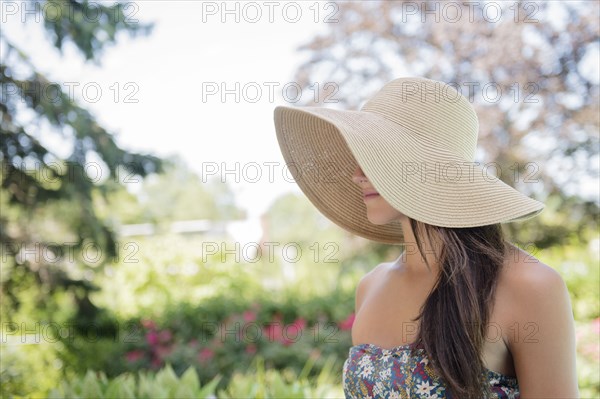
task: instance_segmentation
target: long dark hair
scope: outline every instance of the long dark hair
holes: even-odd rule
[[[435,247],[433,252],[439,254],[440,273],[435,284],[419,314],[413,321],[421,320],[417,340],[425,349],[430,357],[433,368],[444,380],[453,398],[479,399],[491,397],[488,383],[485,377],[485,366],[482,355],[483,347],[499,275],[503,265],[508,246],[500,224],[468,228],[447,228],[425,224],[409,218],[418,248],[428,266],[427,259],[423,250],[423,238],[427,237],[429,243],[440,242],[439,249]]]

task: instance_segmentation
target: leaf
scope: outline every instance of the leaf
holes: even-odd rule
[[[192,389],[191,388],[191,387],[186,385],[180,384],[177,388],[174,393],[173,398],[195,398],[196,396],[196,391]]]
[[[275,372],[273,373],[269,373],[269,385],[268,383],[269,394],[276,398],[281,397],[289,397],[289,387],[286,386],[279,373]]]
[[[56,389],[52,389],[48,394],[48,399],[63,399],[68,395],[65,395],[58,390]]]
[[[200,390],[198,396],[200,398],[207,398],[214,397],[216,388],[222,377],[221,375],[217,375],[216,377],[203,387]]]
[[[83,385],[81,391],[82,396],[86,398],[103,398],[102,390],[97,377],[93,371],[88,370],[84,379],[83,380]]]
[[[317,357],[309,356],[299,376],[298,375],[298,380],[303,380],[307,378],[314,365],[316,361]]]
[[[123,391],[121,397],[128,398],[135,398],[136,384],[136,382],[134,376],[130,374],[125,374],[123,377]]]
[[[168,393],[173,394],[177,389],[179,385],[179,381],[177,377],[170,364],[167,364],[164,368],[157,373],[155,383],[162,388],[164,388]]]
[[[152,399],[154,394],[153,390],[154,382],[151,378],[144,373],[139,373],[137,392],[138,398]]]
[[[151,397],[151,398],[164,399],[168,399],[173,396],[169,394],[169,389],[161,386],[159,385],[155,385],[154,387],[154,391]]]
[[[200,384],[198,376],[195,367],[189,366],[187,370],[182,374],[180,381],[180,385],[190,388],[193,393],[197,392],[200,388]]]
[[[257,376],[252,376],[244,375],[237,373],[235,373],[228,387],[227,388],[226,393],[232,398],[264,398],[264,396],[259,392],[259,388],[261,384],[261,380],[257,381]]]
[[[107,389],[106,388],[105,398],[126,399],[135,399],[135,382],[132,376],[128,374],[124,374],[119,376],[110,382]]]
[[[117,378],[109,383],[106,390],[105,394],[105,398],[119,398],[121,397],[121,393],[120,389],[121,387],[121,383],[120,379]]]

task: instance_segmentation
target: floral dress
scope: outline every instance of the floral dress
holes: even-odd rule
[[[348,358],[343,365],[343,387],[346,398],[364,399],[449,399],[453,396],[447,391],[443,381],[435,374],[423,347],[416,347],[417,356],[411,356],[412,344],[398,346],[391,349],[384,349],[372,344],[360,344],[350,348]],[[520,399],[517,378],[507,376],[491,370],[487,370],[487,376],[493,396],[489,399]]]

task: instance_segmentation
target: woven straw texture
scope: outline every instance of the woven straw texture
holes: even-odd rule
[[[442,82],[421,78],[400,78],[388,83],[358,111],[337,110],[317,107],[276,107],[274,113],[277,138],[285,161],[297,184],[319,211],[339,226],[361,237],[384,243],[400,244],[404,242],[401,225],[398,221],[385,225],[374,225],[368,219],[361,188],[352,181],[352,175],[358,163],[372,185],[387,202],[403,214],[419,221],[437,226],[460,228],[526,220],[539,214],[544,209],[544,204],[522,194],[488,172],[485,166],[474,161],[478,134],[478,118],[468,100],[451,86]]]

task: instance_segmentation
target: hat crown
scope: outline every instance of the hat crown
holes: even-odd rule
[[[360,110],[378,114],[412,132],[421,139],[437,147],[444,148],[469,161],[474,161],[477,142],[479,125],[477,116],[470,102],[452,86],[446,83],[423,78],[400,78],[392,81],[387,84],[371,99],[364,104]]]

